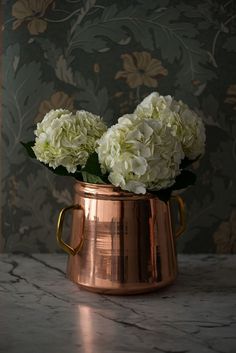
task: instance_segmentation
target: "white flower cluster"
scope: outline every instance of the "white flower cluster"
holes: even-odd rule
[[[160,96],[157,92],[153,92],[138,105],[135,112],[140,119],[155,119],[159,121],[163,121],[166,125],[170,127],[173,135],[180,141],[186,157],[190,159],[194,159],[200,156],[204,153],[206,136],[203,122],[201,118],[185,104],[181,101],[176,101],[170,96]]]
[[[103,172],[109,172],[109,180],[113,185],[121,187],[123,190],[127,190],[139,194],[146,194],[146,189],[153,190],[159,190],[171,186],[174,182],[175,178],[180,172],[179,166],[182,158],[184,157],[180,143],[172,136],[170,128],[164,125],[162,121],[158,121],[153,119],[137,119],[136,114],[129,114],[119,119],[117,124],[111,127],[102,137],[98,142],[99,146],[97,150]]]
[[[109,181],[122,189],[139,194],[145,194],[147,190],[159,190],[167,188],[174,184],[176,178],[181,172],[181,161],[186,157],[192,161],[204,153],[206,135],[204,126],[200,117],[181,101],[176,101],[170,96],[160,96],[157,92],[153,92],[139,104],[133,114],[127,114],[118,119],[118,123],[108,129],[100,117],[89,112],[83,111],[78,111],[74,114],[65,109],[52,110],[46,114],[42,122],[38,123],[35,132],[36,137],[33,149],[37,159],[55,169],[60,166],[64,166],[69,173],[75,173],[78,166],[84,167],[90,154],[97,152],[101,169],[104,174],[108,174]]]
[[[74,114],[67,110],[60,109],[56,110],[52,110],[46,114],[42,122],[38,123],[35,132],[36,137],[33,149],[37,159],[55,169],[59,166],[64,166],[69,173],[74,173],[78,165],[83,166],[85,165],[89,155],[95,151],[96,142],[107,129],[101,118],[87,111],[78,111]]]
[[[143,100],[138,106],[133,114],[125,115],[118,120],[118,123],[107,130],[98,142],[97,151],[102,170],[109,173],[109,181],[113,184],[131,192],[144,194],[148,190],[158,190],[166,188],[174,184],[176,176],[180,174],[180,165],[181,161],[185,156],[190,159],[194,159],[203,154],[205,143],[205,132],[202,120],[182,102],[177,102],[169,96],[164,97],[155,92]]]

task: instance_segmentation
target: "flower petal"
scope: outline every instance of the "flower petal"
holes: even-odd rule
[[[131,73],[137,71],[137,68],[134,62],[133,57],[129,54],[123,54],[124,55],[121,55],[122,60],[123,58],[123,66],[125,70],[126,71]]]
[[[34,35],[39,35],[37,34],[42,33],[46,30],[47,26],[47,22],[41,19],[37,18],[33,18],[28,24],[28,26],[27,26],[30,33]]]
[[[132,73],[128,74],[127,78],[127,82],[128,84],[131,88],[135,88],[142,85],[143,83],[143,79],[141,74],[137,73]]]
[[[128,72],[126,71],[118,71],[115,76],[115,79],[126,78],[128,74]]]
[[[15,30],[23,23],[23,20],[17,20],[13,22],[12,29]]]
[[[145,86],[150,87],[157,87],[158,85],[158,83],[156,79],[152,78],[151,77],[147,75],[143,75],[143,82]]]
[[[147,68],[146,69],[146,74],[150,75],[151,76],[162,75],[166,76],[168,73],[168,71],[161,65],[161,61],[160,61],[156,59],[152,59]]]
[[[144,71],[146,71],[146,70],[148,66],[150,61],[151,61],[151,57],[150,53],[144,51],[142,52],[134,52],[133,54],[135,57],[137,62],[137,66],[139,70],[140,69]]]
[[[27,0],[19,0],[15,2],[15,3],[12,7],[12,16],[17,18],[18,19],[24,20],[24,19],[33,15],[33,12],[31,8],[30,9],[29,1]]]

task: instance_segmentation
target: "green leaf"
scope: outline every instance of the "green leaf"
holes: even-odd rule
[[[77,166],[77,169],[75,173],[74,174],[70,174],[70,176],[73,176],[76,180],[83,181],[84,181],[83,178],[82,172],[81,171],[81,167],[79,166]]]
[[[81,170],[84,182],[96,183],[109,184],[110,184],[109,179],[108,181],[108,176],[106,173],[105,175],[102,173],[98,157],[98,153],[94,152],[89,157],[84,168]]]
[[[4,118],[2,122],[2,140],[4,151],[4,165],[16,165],[20,166],[25,162],[26,156],[21,148],[20,141],[30,139],[32,134],[32,122],[38,113],[40,103],[49,97],[53,91],[53,82],[45,82],[42,78],[42,67],[40,63],[32,60],[29,62],[25,62],[22,58],[22,53],[23,49],[18,43],[7,47],[7,42],[4,50],[3,61],[4,73],[2,87],[2,106]]]
[[[32,148],[35,144],[35,142],[33,141],[29,141],[31,142],[23,143],[25,142],[20,142],[27,152],[30,157],[35,159],[36,157],[34,152]]]
[[[103,175],[101,170],[99,161],[98,156],[99,155],[95,152],[89,156],[85,166],[83,169],[83,171],[94,175],[101,176]]]
[[[193,160],[191,160],[186,157],[181,161],[180,168],[181,169],[187,168],[189,166],[193,163],[197,161],[200,157],[200,154],[198,157]]]
[[[188,170],[182,170],[181,174],[177,176],[175,180],[175,184],[171,187],[173,191],[174,190],[178,190],[183,189],[191,185],[194,185],[196,181],[196,175],[192,172]]]
[[[83,181],[88,183],[99,184],[106,184],[99,176],[92,174],[89,173],[85,171],[82,171],[81,173],[83,177]]]
[[[189,186],[194,184],[196,180],[196,176],[193,172],[186,170],[182,170],[181,174],[176,177],[175,182],[171,187],[162,190],[156,191],[148,191],[151,193],[157,196],[161,201],[168,202],[170,198],[173,191],[175,190],[179,190],[184,189]]]
[[[41,162],[44,166],[45,166],[51,171],[55,174],[57,175],[64,176],[74,176],[74,174],[73,173],[69,173],[65,167],[61,166],[60,166],[56,168],[55,169]]]
[[[151,191],[151,193],[156,195],[160,200],[165,202],[166,203],[168,202],[171,196],[172,190],[171,188],[166,188],[168,189],[165,189],[157,191]]]

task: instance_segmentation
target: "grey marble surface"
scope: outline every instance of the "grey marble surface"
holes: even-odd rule
[[[215,352],[236,353],[236,256],[195,255],[187,256],[182,255],[178,257],[180,273],[176,283],[153,294],[124,297],[109,296],[90,293],[80,289],[74,284],[65,278],[66,255],[39,254],[29,255],[14,255],[2,254],[0,258],[0,353],[99,353],[122,352],[149,353],[153,352],[176,353],[210,353]]]

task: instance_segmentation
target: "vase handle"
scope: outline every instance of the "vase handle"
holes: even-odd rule
[[[60,211],[58,218],[56,235],[59,246],[66,252],[70,255],[71,255],[75,256],[78,252],[79,253],[83,245],[84,239],[84,229],[85,217],[85,213],[83,207],[77,204],[76,205],[72,205],[64,208]],[[82,210],[83,212],[83,218],[82,235],[81,239],[78,245],[74,248],[67,244],[62,238],[62,233],[64,220],[66,211],[70,210],[73,209]]]
[[[175,237],[176,239],[180,237],[185,230],[186,228],[186,222],[185,205],[183,199],[178,195],[173,195],[172,198],[177,201],[178,205],[179,213],[179,221],[180,223],[178,228],[175,233]]]

